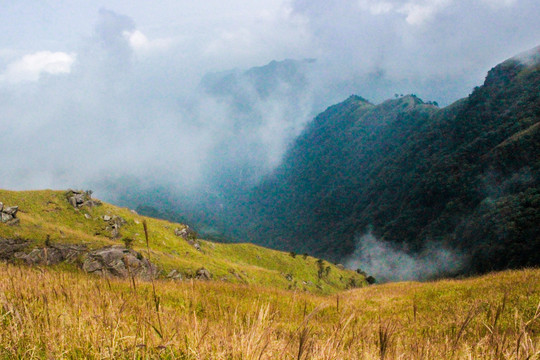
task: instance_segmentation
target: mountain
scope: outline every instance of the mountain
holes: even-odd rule
[[[365,284],[365,276],[315,258],[277,251],[250,244],[223,244],[199,239],[196,233],[185,225],[141,216],[131,209],[117,207],[92,198],[90,193],[67,191],[14,191],[0,190],[0,260],[33,264],[62,266],[73,270],[80,268],[87,272],[124,277],[130,274],[130,269],[124,264],[130,263],[131,273],[139,273],[147,278],[150,272],[157,273],[157,277],[179,280],[192,279],[213,279],[217,281],[278,288],[310,291],[320,293],[330,293],[350,287]],[[148,224],[149,244],[147,248],[143,226],[144,221]],[[145,259],[158,267],[152,271]]]
[[[470,96],[440,110],[433,102],[425,103],[414,95],[403,96],[375,105],[358,96],[352,96],[343,102],[330,107],[314,119],[288,150],[281,165],[234,207],[233,235],[259,244],[310,253],[338,261],[348,257],[357,249],[360,236],[369,232],[381,241],[410,253],[421,253],[431,245],[453,249],[465,255],[464,266],[459,272],[481,272],[498,269],[540,265],[540,95],[540,47],[506,61],[490,70],[483,85],[474,89]]]

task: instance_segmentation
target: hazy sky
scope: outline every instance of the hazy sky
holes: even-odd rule
[[[468,95],[473,86],[481,84],[486,72],[500,61],[540,44],[540,2],[536,0],[389,0],[323,1],[317,0],[279,1],[155,1],[10,1],[0,0],[0,187],[15,189],[94,186],[104,179],[115,179],[125,176],[139,178],[144,184],[171,183],[189,190],[211,179],[233,173],[237,166],[255,166],[263,172],[275,167],[287,145],[316,112],[355,93],[378,103],[396,93],[415,93],[425,100],[436,100],[443,105]],[[317,62],[307,75],[309,82],[298,95],[286,89],[287,83],[268,98],[253,97],[248,113],[237,114],[233,104],[202,91],[198,83],[204,74],[232,69],[246,69],[286,58],[294,59],[315,58]],[[247,133],[238,126],[248,120],[246,114],[258,120]]]

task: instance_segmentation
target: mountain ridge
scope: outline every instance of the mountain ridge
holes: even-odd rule
[[[378,105],[354,104],[362,98],[351,97],[339,104],[330,107],[313,120],[288,151],[281,166],[255,189],[240,207],[239,215],[235,220],[245,224],[238,227],[248,229],[242,233],[255,242],[309,251],[335,259],[343,259],[356,248],[356,236],[371,228],[378,238],[413,252],[422,250],[426,243],[434,240],[472,253],[467,271],[486,271],[511,267],[538,265],[540,260],[531,255],[526,261],[522,255],[537,249],[540,243],[538,231],[534,231],[529,219],[522,232],[518,231],[507,240],[502,232],[485,230],[484,238],[476,238],[463,228],[484,227],[482,222],[471,224],[469,220],[483,216],[486,187],[499,187],[501,202],[505,196],[525,196],[530,202],[523,200],[518,207],[530,206],[534,221],[539,215],[536,194],[538,190],[538,136],[540,75],[539,70],[539,47],[528,52],[527,61],[520,61],[521,54],[490,69],[483,85],[474,89],[470,96],[441,109],[412,95],[390,99]],[[507,253],[491,253],[498,245],[507,249]],[[533,237],[528,242],[520,237],[526,233]],[[508,252],[514,242],[519,250]],[[504,185],[505,181],[514,181],[514,187]],[[484,246],[484,242],[495,242],[497,246]],[[498,257],[490,263],[489,256]]]

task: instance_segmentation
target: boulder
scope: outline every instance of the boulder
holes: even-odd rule
[[[0,212],[4,211],[3,210],[4,205],[1,201],[0,203]]]
[[[196,275],[196,279],[203,280],[211,280],[212,276],[212,275],[208,270],[204,268],[201,268],[197,270]]]
[[[101,202],[99,200],[95,200],[91,198],[92,191],[88,191],[76,190],[69,189],[65,194],[68,201],[76,210],[84,206],[91,207],[101,205]]]
[[[157,276],[158,272],[157,267],[145,258],[139,253],[133,250],[120,246],[110,246],[89,252],[82,266],[83,270],[90,273],[96,273],[103,276],[114,276],[121,277],[136,276],[148,280]]]
[[[9,214],[2,212],[0,213],[1,215],[1,222],[6,223],[14,218],[13,217],[13,216]]]
[[[175,235],[183,238],[187,240],[190,239],[196,239],[197,237],[197,233],[192,229],[188,226],[186,225],[184,228],[180,229],[181,228],[176,228],[174,231]]]
[[[175,269],[171,270],[167,276],[167,278],[175,280],[181,280],[182,278],[182,274]]]
[[[4,206],[2,202],[0,208],[0,221],[8,225],[15,225],[19,224],[20,220],[16,217],[16,215],[18,211],[18,206],[14,206],[8,207]]]
[[[18,210],[18,206],[12,206],[10,207],[5,207],[1,212],[12,216],[15,217]]]

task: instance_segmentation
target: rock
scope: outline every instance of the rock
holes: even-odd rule
[[[345,268],[343,264],[337,264],[336,267],[341,270],[344,270]]]
[[[0,221],[3,223],[10,225],[15,225],[19,224],[20,220],[16,217],[16,215],[18,211],[18,206],[5,207],[3,203],[0,203],[1,204],[0,209]]]
[[[22,255],[19,257],[31,265],[37,264],[42,265],[54,265],[62,262],[75,263],[79,261],[81,256],[85,254],[88,250],[85,245],[71,245],[57,244],[59,245],[54,245],[43,248],[39,248],[33,249],[30,253]]]
[[[85,213],[84,215],[86,219],[91,220],[92,218],[90,215]]]
[[[75,208],[77,208],[77,204],[76,200],[74,196],[71,197],[70,196],[68,200],[70,204],[70,205],[74,207]]]
[[[1,216],[1,222],[6,223],[14,218],[13,217],[13,216],[3,212],[1,214],[0,212]]]
[[[292,281],[293,279],[293,278],[292,274],[289,273],[285,275],[285,277],[288,281]]]
[[[96,273],[105,276],[127,277],[131,275],[140,277],[147,280],[157,277],[158,271],[157,267],[146,259],[139,253],[133,250],[120,246],[111,246],[92,251],[87,256],[82,267],[84,271],[91,273]]]
[[[182,278],[182,274],[176,270],[174,268],[167,276],[167,278],[175,280],[181,280]]]
[[[212,275],[208,270],[204,268],[201,268],[197,270],[196,274],[196,278],[200,280],[211,280],[212,276]]]
[[[6,239],[0,238],[0,260],[14,260],[16,254],[22,251],[29,246],[29,242],[24,240],[20,240]]]
[[[79,206],[83,207],[81,206],[91,207],[89,208],[101,205],[101,202],[97,200],[88,200],[86,201],[85,201]]]
[[[15,217],[18,210],[18,206],[12,206],[10,207],[5,207],[1,212],[12,216]]]
[[[181,229],[177,228],[174,231],[175,235],[183,238],[187,240],[190,239],[196,239],[197,237],[197,233],[188,226],[186,225],[185,227]]]
[[[68,201],[76,210],[84,206],[91,207],[101,205],[101,202],[99,200],[95,200],[91,198],[92,191],[73,190],[71,189],[64,193]]]
[[[121,217],[119,216],[114,215],[112,218],[112,221],[119,227],[124,225],[127,224],[127,221]]]
[[[104,221],[110,221],[112,219],[111,216],[107,215],[103,215],[102,218]]]
[[[202,252],[202,249],[199,242],[192,240],[188,240],[188,243],[192,246],[197,250]]]

